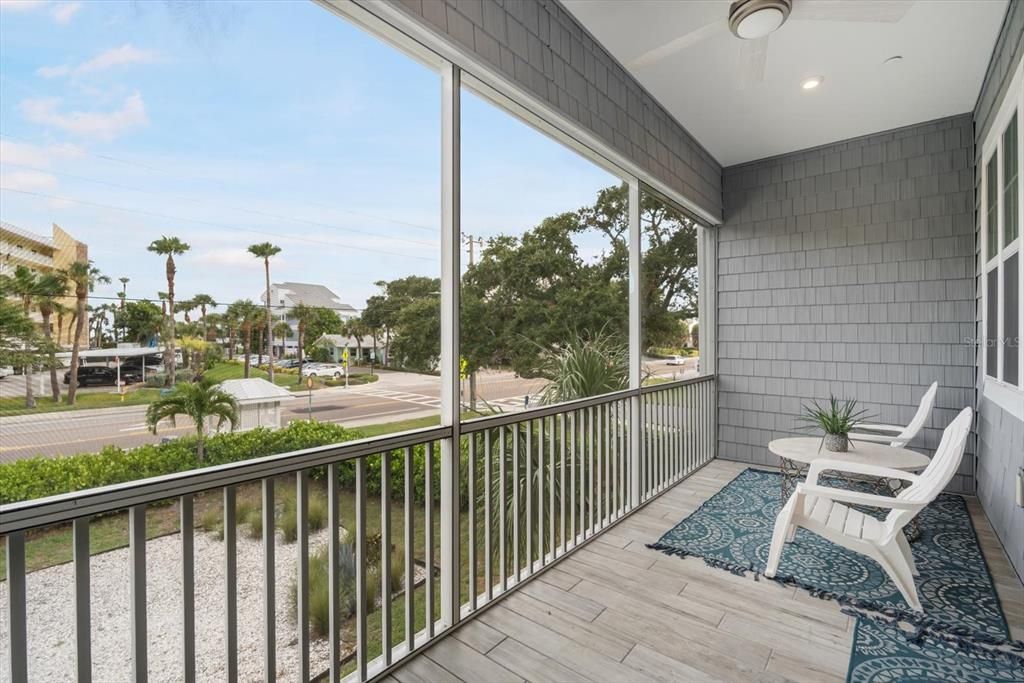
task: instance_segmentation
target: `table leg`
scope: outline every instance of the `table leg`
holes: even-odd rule
[[[784,506],[791,496],[796,485],[803,476],[807,468],[800,463],[795,462],[788,458],[780,457],[781,489],[781,504]]]

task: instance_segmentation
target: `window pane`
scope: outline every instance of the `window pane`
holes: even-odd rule
[[[641,192],[642,267],[641,292],[643,368],[643,383],[654,384],[695,376],[698,372],[700,333],[697,317],[698,293],[697,250],[697,225],[676,207],[644,188]]]
[[[1015,113],[1003,136],[1003,192],[1004,246],[1010,243],[1017,237],[1019,229],[1018,203],[1019,199],[1017,135],[1017,116]]]
[[[460,329],[461,351],[466,363],[465,402],[480,410],[511,410],[539,402],[555,403],[627,388],[628,308],[627,188],[619,179],[500,108],[467,90],[462,99],[462,190],[463,268]]]
[[[997,370],[998,348],[998,303],[999,299],[998,282],[998,268],[994,268],[986,275],[987,281],[986,332],[985,338],[986,350],[986,374],[993,377],[998,377]]]
[[[986,184],[987,188],[986,199],[986,229],[987,239],[986,260],[991,259],[998,252],[998,231],[997,214],[998,200],[997,155],[993,154],[986,167]]]
[[[1003,311],[1004,329],[1003,337],[1004,343],[1004,362],[1002,380],[1015,385],[1019,383],[1019,359],[1020,313],[1019,286],[1019,261],[1020,255],[1018,251],[1003,263],[1004,280],[1003,297],[1004,307]]]

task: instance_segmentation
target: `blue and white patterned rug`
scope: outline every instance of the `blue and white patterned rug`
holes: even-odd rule
[[[804,529],[799,529],[792,543],[786,545],[775,580],[807,589],[819,597],[836,599],[858,617],[847,681],[1024,681],[1024,643],[1010,641],[1008,627],[963,498],[943,493],[921,513],[922,537],[911,546],[920,575],[915,581],[926,616],[912,612],[888,577],[873,560],[840,547]],[[671,555],[702,557],[709,565],[760,578],[766,565],[776,515],[780,508],[780,474],[748,468],[650,547]]]

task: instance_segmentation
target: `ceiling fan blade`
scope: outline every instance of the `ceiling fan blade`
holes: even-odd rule
[[[769,38],[766,36],[761,38],[752,40],[742,40],[740,45],[738,67],[738,78],[741,89],[758,84],[763,81],[767,56],[768,42]]]
[[[676,52],[681,51],[710,37],[722,30],[728,30],[728,22],[719,20],[705,25],[643,54],[630,62],[628,66],[633,67],[645,67],[660,61]]]
[[[847,22],[890,23],[900,22],[914,3],[914,0],[846,0],[840,3],[833,0],[794,0],[790,19]]]

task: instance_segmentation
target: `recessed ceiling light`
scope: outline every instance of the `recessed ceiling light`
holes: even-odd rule
[[[903,55],[895,55],[883,61],[883,65],[897,65],[903,61]]]
[[[805,79],[801,84],[801,88],[804,90],[812,90],[820,86],[824,80],[824,76],[813,76]]]

